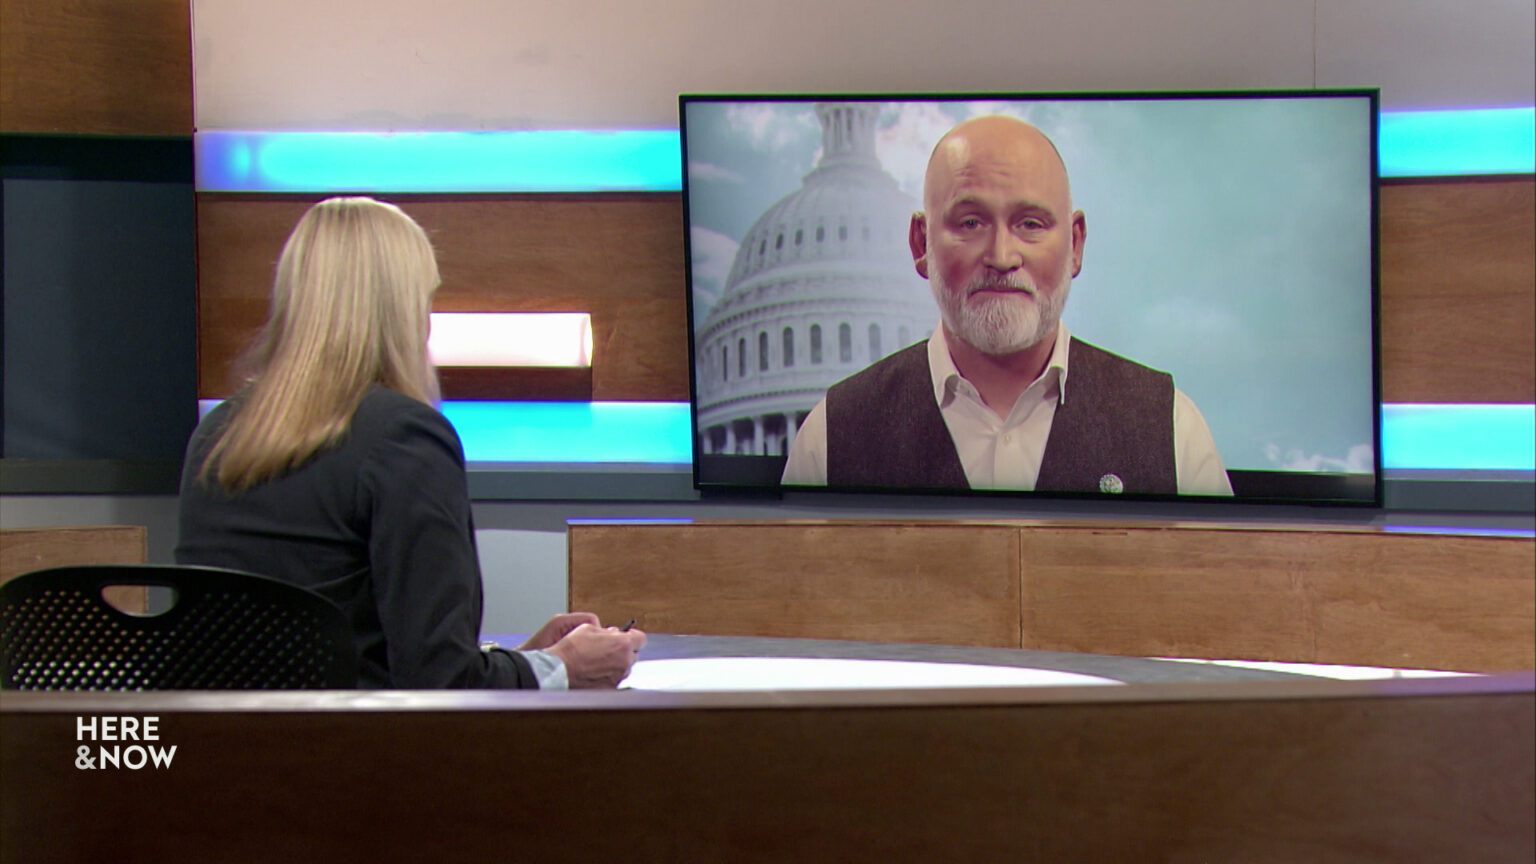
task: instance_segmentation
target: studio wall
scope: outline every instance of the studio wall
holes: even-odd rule
[[[571,10],[470,0],[426,6],[401,0],[247,5],[192,0],[196,123],[198,130],[368,131],[676,128],[678,92],[807,92],[1024,91],[1380,87],[1383,111],[1528,105],[1536,101],[1536,52],[1527,36],[1536,24],[1530,4],[1495,0],[1470,13],[1425,0],[1299,0],[1251,5],[1205,0],[1006,4],[967,0],[943,8],[915,0],[882,5],[873,24],[867,4],[852,0],[759,7],[681,0],[643,7],[606,0]],[[593,399],[682,401],[687,395],[680,212],[676,195],[648,196],[484,196],[397,200],[433,230],[444,260],[444,310],[593,311],[596,334]],[[1528,180],[1388,184],[1382,193],[1383,397],[1388,402],[1531,402],[1536,391],[1536,351],[1528,322],[1536,311],[1532,183]],[[312,197],[203,196],[200,202],[200,395],[214,398],[228,392],[228,362],[260,320],[270,266],[286,226]],[[1465,313],[1449,318],[1437,312],[1446,303]]]
[[[405,0],[277,0],[259,5],[193,0],[197,129],[428,130],[674,128],[678,92],[1034,91],[1342,87],[1381,87],[1383,110],[1516,106],[1533,104],[1533,7],[1523,0],[1484,0],[1468,7],[1429,0],[1279,0],[1257,3],[1193,0],[1029,2],[896,0],[790,0],[774,4],[671,0],[650,4],[593,0],[578,7],[471,0],[423,4]]]
[[[1427,0],[1295,0],[1258,4],[1189,0],[996,3],[970,0],[949,4],[795,0],[771,7],[682,0],[647,6],[604,0],[576,7],[470,0],[233,4],[207,0],[134,4],[4,0],[4,129],[48,131],[65,119],[97,134],[166,134],[239,129],[333,131],[674,128],[678,91],[1113,90],[1380,86],[1384,110],[1513,106],[1536,103],[1533,9],[1527,1],[1491,0],[1466,9]],[[680,399],[686,395],[686,348],[666,335],[684,332],[681,239],[641,242],[678,215],[675,197],[638,200],[508,199],[474,204],[492,218],[471,219],[445,201],[405,203],[439,230],[450,303],[485,292],[512,309],[608,291],[612,320],[596,322],[614,360],[645,358],[593,372],[596,399]],[[1526,181],[1389,186],[1383,190],[1383,231],[1416,240],[1382,260],[1384,295],[1410,298],[1400,319],[1385,308],[1382,335],[1396,373],[1383,382],[1388,398],[1531,400],[1531,182]],[[564,523],[575,516],[709,516],[1037,515],[1020,509],[931,507],[921,502],[693,501],[619,503],[600,499],[519,504],[516,492],[475,505],[487,582],[487,631],[526,629],[565,603]],[[302,201],[204,197],[199,203],[199,290],[239,298],[238,315],[210,309],[203,315],[200,389],[213,393],[231,344],[256,316],[278,242]],[[109,521],[150,525],[150,559],[166,560],[174,543],[173,497],[9,496],[0,521],[9,526]],[[1443,327],[1441,285],[1474,295],[1472,331]],[[81,69],[81,96],[50,81],[60,70]],[[582,236],[583,214],[602,205],[598,240]],[[1497,352],[1485,352],[1488,329],[1513,334]],[[162,76],[148,82],[118,71],[119,62]],[[90,49],[78,41],[90,32],[115,36]],[[1458,262],[1480,262],[1471,279]]]

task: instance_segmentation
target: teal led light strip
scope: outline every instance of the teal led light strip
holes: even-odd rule
[[[1389,404],[1383,406],[1382,443],[1383,467],[1387,469],[1496,471],[1536,471],[1536,405],[1520,404],[1460,405],[1452,404]]]
[[[495,402],[447,401],[439,407],[461,436],[467,461],[482,463],[619,463],[686,464],[692,461],[691,415],[687,403],[600,402]]]
[[[364,133],[280,132],[198,132],[194,137],[197,190],[225,192],[385,192],[408,193],[657,191],[676,191],[682,188],[678,133],[674,130],[554,131]]]
[[[439,406],[461,436],[467,460],[474,463],[689,464],[692,459],[689,403],[593,402],[496,402],[448,401]],[[1385,469],[1500,471],[1536,471],[1536,405],[1444,405],[1384,404],[1382,416],[1383,463]],[[218,401],[204,399],[199,410],[205,415]]]
[[[1445,176],[1501,174],[1527,174],[1536,172],[1536,108],[1514,108],[1508,109],[1384,112],[1380,115],[1379,138],[1379,173],[1383,177]]]
[[[676,130],[552,131],[350,133],[211,131],[194,135],[197,190],[201,191],[286,193],[391,192],[395,193],[678,191],[682,186],[679,134]],[[1536,108],[1382,113],[1380,120],[1379,153],[1382,177],[1533,173],[1536,154],[1533,138]]]

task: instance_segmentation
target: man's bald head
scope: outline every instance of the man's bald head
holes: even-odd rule
[[[925,210],[932,212],[949,193],[955,183],[989,166],[1015,171],[1027,171],[1037,174],[1040,180],[1059,181],[1063,209],[1071,210],[1070,188],[1064,161],[1050,138],[1033,125],[1014,117],[1003,115],[984,115],[964,121],[944,134],[934,148],[925,173],[923,203]]]

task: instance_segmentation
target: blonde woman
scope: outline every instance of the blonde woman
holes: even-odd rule
[[[324,200],[308,210],[291,233],[278,262],[269,319],[245,359],[250,378],[243,390],[207,415],[191,438],[181,484],[178,562],[235,568],[301,584],[334,601],[350,619],[359,652],[361,688],[613,687],[626,676],[646,638],[643,633],[601,627],[595,614],[577,612],[556,616],[517,651],[479,649],[482,591],[461,443],[452,427],[433,406],[439,395],[436,374],[427,355],[430,303],[440,280],[433,250],[423,230],[399,208],[372,199],[355,197]]]

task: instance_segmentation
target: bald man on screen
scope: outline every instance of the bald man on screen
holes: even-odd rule
[[[1172,377],[1073,338],[1060,320],[1074,277],[1081,271],[1087,220],[1072,205],[1066,167],[1051,141],[1035,127],[1010,116],[984,116],[961,123],[941,138],[930,159],[924,179],[924,211],[912,215],[908,238],[917,272],[929,281],[942,317],[931,338],[898,352],[833,386],[807,417],[794,441],[783,477],[785,485],[827,485],[855,488],[982,489],[1153,494],[1232,495],[1231,486],[1207,425],[1192,401],[1173,386]]]

